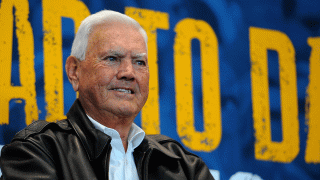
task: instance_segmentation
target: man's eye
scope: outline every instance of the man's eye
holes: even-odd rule
[[[113,56],[109,56],[105,58],[105,60],[114,61],[118,60],[117,59],[117,58]]]
[[[145,66],[146,65],[145,61],[137,61],[137,64],[140,65]]]
[[[101,60],[108,61],[117,61],[117,57],[113,56],[108,56],[106,57],[105,57]]]

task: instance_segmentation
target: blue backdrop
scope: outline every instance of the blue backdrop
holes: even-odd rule
[[[166,30],[157,29],[157,38],[159,85],[159,93],[160,125],[161,133],[182,142],[177,132],[175,90],[174,44],[176,33],[174,29],[177,23],[186,18],[204,21],[209,24],[217,36],[219,47],[219,60],[222,136],[218,147],[208,152],[202,151],[194,151],[187,147],[192,152],[202,157],[217,179],[271,179],[275,180],[286,179],[320,179],[319,145],[312,146],[318,154],[318,159],[311,163],[305,160],[308,135],[310,127],[306,118],[307,90],[309,82],[310,59],[313,49],[307,42],[308,38],[320,37],[320,1],[314,0],[283,0],[279,1],[253,0],[244,1],[238,0],[140,0],[115,0],[82,0],[92,14],[103,9],[109,9],[124,13],[126,7],[133,7],[168,13],[170,27]],[[249,27],[254,27],[277,31],[287,35],[294,47],[297,79],[298,116],[299,124],[299,153],[291,162],[282,162],[271,160],[263,160],[255,157],[255,133],[252,100],[252,89],[250,43]],[[45,120],[47,115],[44,85],[44,55],[43,40],[44,34],[42,16],[43,18],[43,0],[29,0],[29,16],[34,38],[34,60],[36,96],[39,118]],[[269,90],[272,136],[272,141],[281,142],[282,136],[279,74],[280,70],[278,61],[279,57],[277,51],[270,49],[268,53]],[[204,130],[202,106],[201,62],[199,41],[192,41],[192,70],[195,129],[200,132]],[[1,123],[0,128],[0,144],[4,145],[10,142],[14,134],[26,126],[25,115],[25,99],[12,99],[8,105],[10,110],[9,117],[9,123]],[[74,34],[74,24],[72,20],[67,18],[62,18],[63,63],[69,55]],[[12,55],[12,62],[11,86],[20,86],[20,74],[19,57],[17,36],[13,32]],[[64,73],[64,111],[67,112],[76,97]],[[141,125],[140,114],[136,119],[136,124]],[[2,6],[7,0],[0,0]],[[0,19],[6,17],[0,14]],[[320,87],[315,91],[320,93]],[[1,94],[1,99],[7,95]],[[0,70],[1,77],[4,71]],[[320,71],[320,67],[315,68]],[[12,12],[16,11],[15,7]],[[318,137],[318,145],[320,141]]]

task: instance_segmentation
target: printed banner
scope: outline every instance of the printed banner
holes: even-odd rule
[[[148,57],[150,72],[150,86],[149,99],[135,121],[148,134],[160,133],[171,137],[180,142],[185,148],[201,157],[206,163],[217,180],[268,179],[272,180],[289,179],[300,179],[311,180],[320,178],[320,0],[288,0],[276,1],[254,0],[245,1],[237,0],[143,0],[139,1],[123,0],[114,1],[110,0],[0,0],[0,115],[0,144],[4,145],[10,142],[14,134],[34,121],[41,120],[52,122],[63,119],[77,96],[67,78],[64,68],[65,61],[70,54],[73,38],[82,20],[89,15],[104,9],[119,11],[137,20],[148,33]]]

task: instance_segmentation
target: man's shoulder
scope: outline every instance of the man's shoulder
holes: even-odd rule
[[[170,164],[170,165],[179,162],[180,166],[184,169],[184,172],[188,172],[183,178],[175,177],[175,179],[188,179],[185,177],[189,177],[191,179],[210,179],[214,180],[208,168],[203,160],[198,156],[192,153],[187,150],[177,141],[167,136],[163,135],[147,135],[146,138],[150,147],[155,150],[153,154],[157,161],[149,161],[149,166],[152,166],[152,163],[159,165],[160,164],[163,166]],[[161,154],[165,155],[167,156],[161,156]],[[180,173],[183,174],[185,173]]]
[[[44,120],[38,120],[33,122],[25,128],[20,131],[16,134],[12,140],[13,141],[20,140],[24,140],[30,137],[37,136],[35,135],[45,134],[49,132],[60,132],[67,131],[72,129],[67,120],[62,120],[55,122],[48,122]]]

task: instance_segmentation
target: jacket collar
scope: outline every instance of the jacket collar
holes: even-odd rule
[[[176,159],[180,159],[180,157],[176,155],[160,144],[160,143],[153,139],[149,137],[147,137],[145,138],[149,141],[148,142],[149,147],[160,152],[169,157]]]
[[[95,129],[93,125],[88,118],[79,100],[77,98],[76,100],[72,106],[67,114],[67,118],[73,128],[77,134],[87,153],[90,160],[96,159],[103,151],[105,147],[109,144],[110,144],[111,138],[111,137],[98,130]]]
[[[135,150],[135,151],[144,152],[144,153],[148,151],[149,150],[154,150],[159,152],[171,158],[176,159],[180,159],[180,157],[176,155],[163,146],[155,139],[158,139],[153,137],[158,135],[147,136],[149,135],[147,135],[143,141]],[[161,136],[160,134],[159,136]]]

